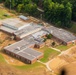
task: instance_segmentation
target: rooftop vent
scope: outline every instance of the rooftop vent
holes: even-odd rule
[[[17,47],[17,50],[20,50],[20,47]]]

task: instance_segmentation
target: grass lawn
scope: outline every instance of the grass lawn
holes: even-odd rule
[[[5,63],[6,62],[3,56],[0,54],[0,63]]]
[[[44,51],[44,56],[41,60],[42,62],[46,62],[50,60],[48,59],[51,59],[58,55],[60,52],[59,52],[47,47],[47,46],[44,47],[40,49]]]
[[[12,16],[8,15],[8,11],[4,9],[0,8],[0,18],[1,20],[6,18],[10,18]],[[6,14],[9,16],[4,16]]]
[[[66,50],[72,47],[73,46],[75,46],[73,44],[68,46],[62,45],[60,45],[55,48],[62,50],[60,51],[62,51]]]
[[[26,64],[22,66],[14,66],[17,68],[23,70],[34,69],[40,67],[42,67],[43,66],[44,68],[44,65],[38,62],[37,62],[33,64],[30,64],[26,65]]]

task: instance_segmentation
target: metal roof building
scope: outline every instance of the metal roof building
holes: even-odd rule
[[[29,35],[39,31],[43,28],[42,26],[32,23],[31,24],[27,26],[22,29],[17,31],[14,33],[17,37],[21,39]]]
[[[43,57],[43,53],[42,53],[31,48],[29,48],[29,43],[24,40],[22,40],[20,41],[15,43],[4,48],[5,52],[12,55],[13,56],[18,57],[16,58],[20,59],[25,62],[31,64],[35,62],[39,59]]]
[[[28,20],[29,18],[25,16],[21,15],[18,17],[23,20]]]
[[[74,36],[71,32],[65,31],[67,30],[62,29],[52,26],[49,27],[45,29],[47,31],[55,37],[60,40],[67,44],[67,43],[72,42],[76,42],[76,36]]]
[[[3,20],[2,25],[0,28],[2,30],[9,33],[14,33],[14,32],[22,29],[28,26],[29,24],[30,26],[30,23],[26,23],[17,18],[10,18],[12,19],[7,19]]]
[[[11,34],[15,32],[17,30],[14,30],[4,26],[1,26],[0,29],[1,30],[3,31]]]
[[[18,30],[22,29],[22,27],[26,24],[19,19],[17,18],[10,18],[12,19],[7,19],[3,20],[2,25],[6,27],[10,28],[14,30]]]
[[[41,30],[31,35],[35,38],[41,38],[43,36],[50,33],[46,32],[48,31]]]

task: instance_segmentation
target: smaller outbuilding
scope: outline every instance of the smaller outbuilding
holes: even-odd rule
[[[23,15],[20,15],[19,18],[25,21],[29,19],[29,18]]]

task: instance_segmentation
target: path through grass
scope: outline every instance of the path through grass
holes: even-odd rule
[[[40,60],[43,62],[47,62],[52,58],[53,58],[59,54],[61,52],[59,52],[47,47],[47,46],[44,47],[40,49],[44,51],[44,57]]]

